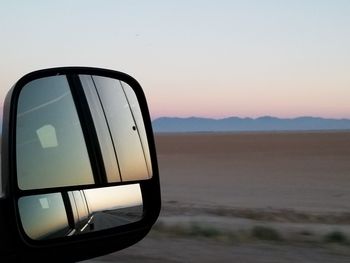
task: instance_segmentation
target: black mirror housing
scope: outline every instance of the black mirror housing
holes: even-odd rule
[[[141,87],[135,79],[124,73],[106,69],[82,67],[62,67],[42,70],[30,73],[21,78],[7,94],[4,106],[1,157],[0,226],[0,256],[10,262],[34,261],[38,262],[76,262],[120,250],[136,243],[148,233],[158,217],[161,205],[159,177],[155,146],[147,102]],[[58,206],[64,210],[60,215],[64,220],[64,231],[52,226],[52,218],[57,218]],[[85,215],[74,194],[80,192],[84,203]],[[101,225],[100,216],[114,222],[111,226]],[[54,90],[57,80],[64,82],[65,90],[58,88]],[[58,195],[59,206],[49,198]],[[74,115],[67,105],[72,105],[76,112]],[[135,187],[139,189],[137,194],[129,190]],[[126,195],[129,196],[123,204],[119,204]],[[134,213],[135,207],[139,208],[137,218]],[[78,140],[83,150],[76,146]],[[113,96],[120,93],[120,99]],[[86,155],[86,163],[81,164]],[[77,168],[70,168],[78,163]],[[108,198],[106,192],[111,192]],[[81,167],[86,168],[83,173]],[[53,211],[50,218],[49,211]]]

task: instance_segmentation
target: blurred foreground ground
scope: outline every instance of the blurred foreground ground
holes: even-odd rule
[[[146,238],[131,248],[109,255],[95,259],[94,262],[289,262],[350,262],[350,133],[338,132],[312,132],[308,133],[240,133],[234,134],[216,133],[190,134],[157,134],[156,139],[162,190],[163,205],[161,215],[155,227]]]

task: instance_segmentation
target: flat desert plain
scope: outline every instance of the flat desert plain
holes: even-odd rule
[[[163,198],[164,203],[173,201],[185,204],[226,207],[233,208],[271,208],[296,209],[306,211],[350,211],[350,133],[312,133],[256,133],[206,134],[158,134],[156,139]]]
[[[162,191],[162,210],[159,220],[149,235],[142,241],[128,249],[97,259],[103,261],[134,262],[297,262],[350,262],[350,132],[331,132],[197,133],[171,134],[167,133],[155,135]]]

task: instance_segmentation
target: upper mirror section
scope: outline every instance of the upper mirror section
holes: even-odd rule
[[[23,86],[19,93],[16,120],[16,162],[18,187],[22,190],[28,190],[59,187],[122,182],[146,180],[151,178],[153,174],[147,137],[140,106],[136,95],[132,87],[122,80],[98,75],[80,74],[64,74],[34,79]],[[95,174],[102,169],[93,167],[96,156],[102,156],[104,173]],[[86,120],[87,114],[94,124],[81,122]],[[92,128],[95,132],[91,133]]]

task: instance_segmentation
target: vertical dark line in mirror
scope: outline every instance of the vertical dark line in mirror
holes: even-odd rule
[[[90,160],[91,168],[92,169],[95,183],[99,185],[106,183],[107,181],[106,173],[103,164],[102,166],[103,160],[101,150],[98,142],[96,130],[94,124],[88,104],[84,93],[83,88],[78,75],[72,74],[67,76],[67,78],[74,101],[76,109],[77,110],[87,149]]]
[[[148,176],[150,179],[151,175],[151,170],[147,161],[146,157],[145,148],[141,139],[141,138],[138,126],[135,118],[134,113],[132,109],[127,95],[124,88],[122,81],[119,81],[123,92],[129,107],[131,115],[132,115],[133,120],[136,127],[136,130],[138,134],[139,139],[143,152],[143,154],[144,158],[148,173]]]
[[[69,196],[67,192],[61,192],[62,197],[64,204],[64,205],[66,212],[69,228],[74,229],[75,227],[75,223],[73,211],[72,209],[73,209],[70,201]]]
[[[82,194],[84,198],[84,202],[85,201],[88,213],[89,217],[91,214],[91,213],[88,201],[86,197],[85,192],[84,190],[81,190]]]
[[[80,215],[77,203],[75,199],[75,195],[74,192],[75,191],[71,192],[71,195],[72,199],[70,199],[74,202],[75,212],[76,210],[77,219],[76,217],[77,222],[80,222]]]
[[[92,75],[91,77],[92,81],[96,91],[98,99],[100,103],[102,110],[102,112],[104,116],[108,130],[108,132],[110,136],[112,143],[115,156],[118,168],[120,179],[122,183],[123,181],[121,171],[118,159],[117,152],[115,146],[114,138],[113,138],[110,127],[103,104],[98,90],[94,79]]]

